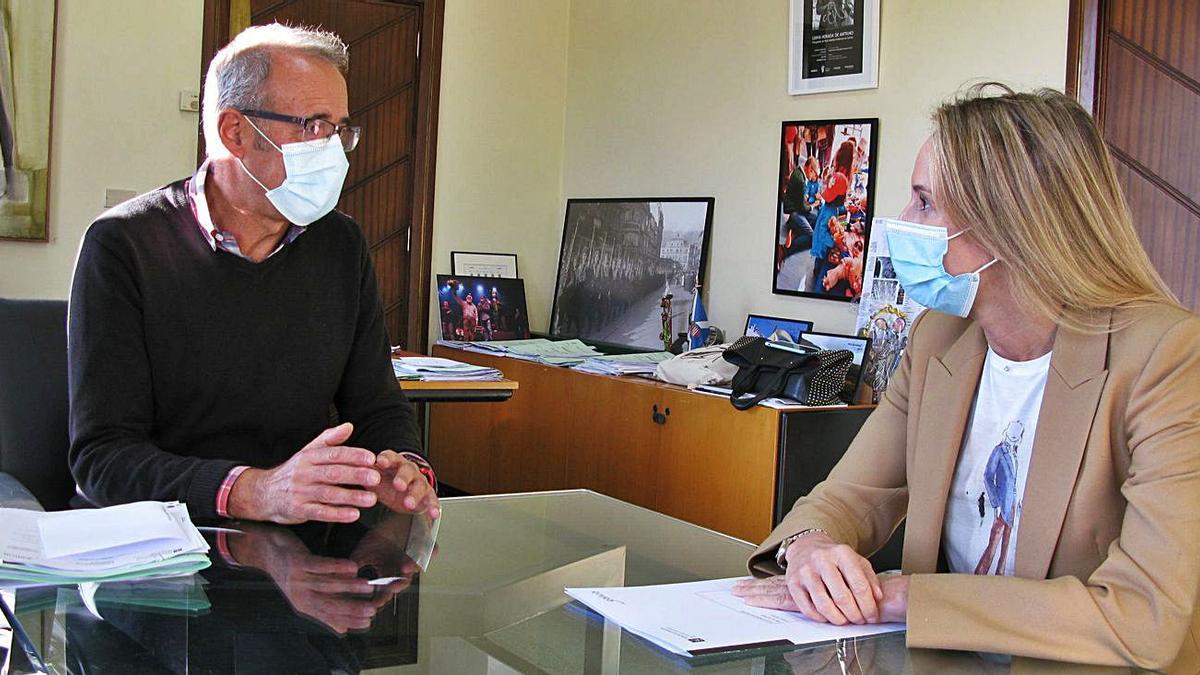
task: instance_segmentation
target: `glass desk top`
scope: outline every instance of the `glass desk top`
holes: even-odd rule
[[[213,566],[191,577],[99,585],[23,589],[4,593],[31,645],[51,672],[184,673],[600,673],[794,673],[1009,672],[1010,666],[980,655],[905,649],[903,633],[788,651],[752,651],[687,660],[670,654],[609,624],[563,594],[563,587],[670,583],[744,575],[750,544],[582,489],[570,491],[446,499],[429,568],[421,572],[412,543],[423,524],[396,514],[367,513],[359,524],[342,526],[312,524],[292,527],[242,523],[221,523],[232,532],[201,528],[212,545]],[[0,652],[6,673],[37,672],[13,631],[0,624]],[[1012,672],[1126,672],[1016,660]],[[393,582],[370,586],[365,579],[395,578]]]

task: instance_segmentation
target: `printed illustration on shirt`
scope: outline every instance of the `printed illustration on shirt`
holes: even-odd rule
[[[1017,495],[1018,452],[1025,430],[1021,421],[1015,420],[1008,423],[1003,434],[1003,439],[993,449],[985,466],[983,479],[984,489],[980,496],[980,517],[986,517],[986,513],[991,512],[994,517],[988,542],[973,573],[979,575],[990,574],[994,564],[994,574],[1000,575],[1004,573],[1010,538],[1020,512],[1020,502]]]

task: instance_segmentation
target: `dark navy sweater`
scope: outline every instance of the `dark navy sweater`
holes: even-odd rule
[[[92,223],[84,237],[77,261],[69,305],[70,467],[84,498],[100,506],[143,500],[185,501],[194,517],[214,517],[218,489],[232,467],[243,464],[266,469],[281,464],[330,425],[331,408],[340,420],[355,423],[355,433],[347,444],[372,450],[415,451],[419,448],[414,413],[393,376],[383,315],[368,247],[358,225],[337,210],[310,225],[305,233],[259,264],[209,246],[189,205],[183,180],[114,207]]]

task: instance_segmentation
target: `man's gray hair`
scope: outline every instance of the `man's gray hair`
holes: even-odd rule
[[[333,65],[343,74],[347,73],[349,62],[347,46],[335,33],[275,23],[250,27],[240,33],[228,44],[215,54],[208,68],[205,81],[202,118],[206,152],[209,157],[221,157],[229,154],[218,135],[218,115],[224,109],[261,109],[266,106],[264,86],[269,75],[272,52],[289,50],[325,60]]]

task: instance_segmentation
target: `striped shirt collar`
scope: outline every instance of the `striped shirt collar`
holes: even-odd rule
[[[218,228],[212,219],[209,205],[204,192],[204,186],[209,167],[209,160],[205,159],[191,179],[188,193],[189,201],[203,235],[214,251],[220,249],[243,258],[249,259],[241,251],[233,234]],[[278,246],[266,258],[272,256],[303,233],[308,228],[290,222],[288,230]]]

